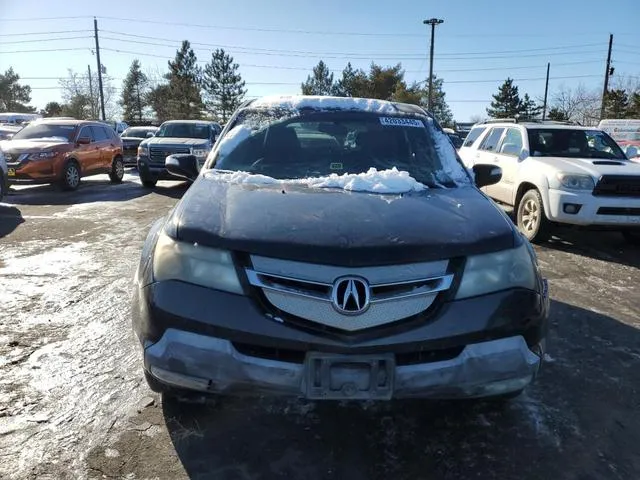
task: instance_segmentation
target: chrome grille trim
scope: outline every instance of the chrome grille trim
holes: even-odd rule
[[[252,270],[247,268],[245,270],[249,283],[255,287],[287,294],[304,297],[327,302],[331,302],[331,290],[334,284],[299,279]],[[453,273],[414,280],[375,284],[370,284],[371,304],[438,293],[449,289],[453,282]],[[392,291],[386,295],[375,292],[381,288],[400,287],[411,288],[412,284],[416,286],[408,292],[395,294]],[[286,283],[297,285],[297,287],[286,285]]]

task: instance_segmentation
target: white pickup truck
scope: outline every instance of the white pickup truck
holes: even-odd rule
[[[492,121],[473,126],[458,154],[468,168],[476,164],[493,164],[503,169],[500,183],[483,188],[486,194],[499,203],[514,207],[519,229],[532,241],[544,241],[550,236],[554,222],[619,230],[630,243],[640,244],[640,164],[629,161],[625,154],[611,137],[599,129],[551,122],[535,122]]]

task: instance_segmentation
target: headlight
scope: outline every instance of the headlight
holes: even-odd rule
[[[59,153],[60,152],[50,151],[47,151],[43,152],[39,152],[30,154],[29,157],[30,160],[49,159],[56,157]]]
[[[595,186],[593,178],[588,175],[574,174],[561,172],[557,172],[556,176],[558,187],[574,190],[593,190]],[[550,187],[554,187],[553,182],[550,182]]]
[[[197,157],[204,158],[208,155],[210,150],[208,149],[197,148],[193,148],[191,151],[192,154]]]
[[[177,280],[238,294],[244,294],[229,251],[210,248],[173,240],[165,234],[160,234],[156,243],[153,260],[153,274],[156,281],[168,280]]]
[[[146,146],[138,146],[137,155],[140,156],[148,156],[148,147]]]
[[[460,299],[518,287],[536,290],[536,272],[535,259],[525,241],[520,247],[493,253],[468,257],[466,263],[461,283],[456,294],[456,299]]]

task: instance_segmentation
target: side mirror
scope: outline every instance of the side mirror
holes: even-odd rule
[[[147,139],[148,138],[154,137],[154,133],[152,132],[147,132],[146,135]]]
[[[633,146],[629,146],[626,150],[626,155],[628,159],[631,159],[640,156],[640,151],[637,147]]]
[[[82,137],[78,138],[76,143],[79,145],[87,145],[91,143],[91,141],[90,137]]]
[[[530,153],[529,152],[526,148],[524,148],[519,152],[518,156],[518,160],[520,161],[524,160],[529,157]]]
[[[187,154],[174,154],[166,157],[165,164],[167,171],[171,174],[192,181],[196,179],[199,173],[198,161],[195,155]]]
[[[494,165],[484,164],[475,164],[472,169],[474,173],[475,177],[476,186],[479,188],[490,185],[496,184],[501,180],[502,176],[502,169]]]

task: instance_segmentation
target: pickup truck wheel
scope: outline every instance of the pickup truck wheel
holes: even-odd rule
[[[524,194],[517,207],[517,225],[519,229],[526,237],[530,242],[545,242],[550,236],[551,225],[545,214],[542,199],[538,190],[532,189]]]
[[[142,185],[146,188],[153,188],[156,186],[157,182],[157,180],[141,179],[141,181]]]
[[[627,230],[622,232],[622,234],[627,243],[632,244],[630,245],[640,246],[640,230]]]
[[[74,161],[69,161],[66,165],[63,170],[62,175],[60,182],[62,189],[70,191],[77,189],[80,183],[80,172],[78,164]]]
[[[112,183],[121,183],[123,179],[124,175],[124,165],[123,161],[121,157],[118,156],[113,159],[111,170],[109,173],[109,176]]]
[[[3,176],[2,172],[0,172],[0,202],[1,202],[4,196],[7,195],[8,191],[8,185],[6,181]]]

